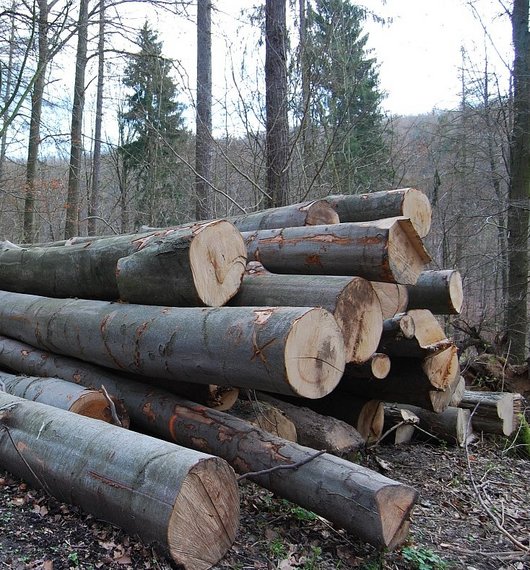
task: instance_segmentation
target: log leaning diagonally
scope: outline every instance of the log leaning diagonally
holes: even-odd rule
[[[216,384],[260,389],[273,392],[317,398],[327,395],[338,383],[345,367],[344,344],[341,331],[332,315],[322,308],[262,307],[179,308],[121,304],[101,301],[55,299],[0,291],[0,333],[56,353],[75,357],[122,371],[154,377],[168,378],[202,384]]]
[[[44,488],[59,500],[78,505],[89,513],[118,525],[130,533],[139,535],[147,542],[158,541],[177,563],[190,570],[205,570],[217,562],[231,546],[238,528],[239,510],[238,490],[233,470],[221,459],[88,418],[0,392],[0,425],[6,428],[0,431],[0,463],[3,468],[37,486]]]
[[[326,197],[337,211],[341,222],[353,222],[375,220],[383,218],[401,216],[408,217],[421,239],[428,234],[431,226],[432,210],[428,197],[422,192],[413,188],[405,188],[354,195],[339,195]]]
[[[56,297],[74,297],[113,300],[120,299],[147,304],[192,305],[207,305],[218,306],[227,302],[238,290],[243,276],[246,260],[245,246],[237,229],[227,221],[221,220],[208,224],[204,223],[177,230],[111,237],[65,247],[24,248],[3,246],[0,250],[0,289]]]
[[[247,256],[249,260],[259,261],[266,269],[274,273],[308,274],[313,275],[352,275],[375,281],[409,284],[413,284],[430,259],[420,238],[407,218],[390,218],[377,221],[255,231],[243,233],[247,249]]]
[[[332,313],[343,333],[346,352],[346,362],[365,363],[377,348],[382,330],[382,315],[378,298],[369,281],[359,277],[352,277],[309,275],[285,275],[269,273],[260,264],[250,264],[238,294],[229,302],[233,306],[320,306]]]
[[[415,490],[360,466],[330,455],[325,454],[294,470],[277,470],[252,479],[262,486],[326,518],[370,543],[378,546],[395,547],[406,539],[409,525],[409,516],[418,495]],[[231,415],[186,401],[163,390],[114,376],[106,379],[107,388],[123,400],[129,410],[133,424],[138,429],[179,444],[217,455],[227,460],[237,472],[243,474],[306,461],[315,455],[315,451],[273,436]],[[85,374],[85,363],[71,358],[54,355],[18,343],[18,348],[10,352],[10,366],[36,371],[43,370],[41,362],[46,362],[45,369],[49,373],[92,385],[93,373]]]

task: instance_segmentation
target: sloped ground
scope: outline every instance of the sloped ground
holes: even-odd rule
[[[406,547],[391,553],[379,553],[309,512],[272,495],[249,482],[241,486],[242,503],[241,526],[236,542],[215,570],[291,569],[323,570],[359,568],[364,570],[449,568],[474,570],[530,569],[530,554],[523,549],[530,547],[530,460],[515,457],[514,451],[490,440],[477,442],[467,450],[421,444],[374,448],[361,460],[370,468],[382,470],[389,477],[409,484],[420,490],[420,500],[413,513],[410,538]],[[0,472],[0,569],[34,570],[93,569],[169,569],[174,567],[162,553],[113,527],[84,514],[74,507],[62,504]]]

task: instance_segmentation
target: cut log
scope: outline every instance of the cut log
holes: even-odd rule
[[[422,272],[414,285],[407,286],[409,300],[408,309],[429,309],[432,313],[441,315],[454,314],[460,314],[463,303],[463,292],[462,279],[460,273],[455,270],[432,270]]]
[[[415,426],[420,424],[419,416],[397,404],[384,403],[384,433],[381,439],[386,442],[392,443],[396,445],[410,443],[415,433]]]
[[[237,399],[239,392],[237,388],[226,386],[192,384],[185,382],[177,382],[173,380],[138,376],[130,374],[124,376],[105,368],[75,359],[59,356],[49,352],[42,351],[28,344],[6,337],[0,336],[0,365],[19,373],[32,376],[47,377],[58,377],[95,390],[101,390],[112,382],[119,381],[125,377],[141,382],[163,388],[173,393],[206,406],[223,411],[230,409]],[[129,427],[128,416],[122,402],[112,397],[118,412],[118,416],[122,418],[122,427]]]
[[[408,305],[408,294],[407,287],[403,285],[391,283],[385,283],[373,281],[371,283],[378,297],[381,304],[383,319],[388,319],[393,317],[397,314],[405,312]]]
[[[413,284],[430,259],[422,243],[408,219],[402,218],[392,218],[378,221],[256,231],[243,233],[247,247],[247,255],[249,260],[259,261],[268,270],[275,273],[326,275],[354,275],[375,281]]]
[[[0,423],[8,427],[10,437],[4,429],[0,435],[0,463],[3,468],[36,486],[42,487],[60,501],[75,504],[97,517],[104,519],[149,542],[155,541],[161,544],[176,563],[190,570],[205,570],[215,564],[232,545],[238,527],[239,505],[237,484],[232,469],[221,459],[88,418],[0,392]]]
[[[318,200],[274,208],[252,213],[228,218],[241,232],[258,230],[263,229],[273,229],[277,228],[321,225],[338,224],[340,220],[335,208],[326,200]]]
[[[515,428],[514,421],[514,402],[515,398],[513,393],[472,391],[466,390],[460,403],[459,407],[470,410],[472,414],[471,419],[473,427],[477,431],[508,436],[512,434]]]
[[[147,304],[222,306],[238,291],[244,273],[246,258],[245,247],[239,232],[231,223],[222,220],[211,224],[203,223],[181,230],[106,238],[68,247],[0,249],[0,288],[11,291],[56,297],[75,297],[114,300],[120,298],[128,301]]]
[[[361,378],[377,380],[386,378],[390,372],[391,368],[391,359],[386,354],[378,353],[374,353],[366,363],[359,365],[347,364],[345,370],[343,377],[350,378]]]
[[[258,427],[264,431],[288,441],[297,442],[297,430],[295,425],[285,413],[276,406],[268,402],[255,398],[250,399],[240,398],[232,408],[230,414],[240,419],[248,422]]]
[[[350,378],[345,374],[334,394],[352,394],[358,397],[379,399],[392,402],[413,404],[432,411],[441,412],[448,406],[453,392],[454,383],[459,381],[459,367],[456,346],[423,360],[412,358],[393,358],[390,373],[386,378],[379,380],[356,378]]]
[[[269,273],[260,265],[253,264],[245,276],[238,294],[229,303],[235,306],[320,306],[332,313],[343,333],[347,362],[364,363],[377,348],[382,330],[382,317],[379,301],[369,281],[358,277],[295,275],[282,275]]]
[[[296,428],[298,444],[317,449],[323,449],[334,455],[349,458],[354,456],[359,450],[365,446],[365,441],[357,430],[352,426],[331,416],[324,416],[306,407],[295,405],[278,399],[264,393],[257,393],[257,399],[271,404],[276,408],[280,410],[292,421]]]
[[[403,405],[405,409],[415,414],[420,420],[419,426],[423,431],[418,430],[417,436],[422,439],[428,438],[432,436],[447,442],[453,444],[463,447],[474,440],[473,430],[470,420],[470,411],[455,407],[447,407],[443,412],[439,413],[431,412],[416,406]]]
[[[377,351],[382,352],[391,356],[418,358],[423,358],[446,350],[455,345],[452,341],[446,338],[445,332],[433,314],[428,310],[410,310],[402,316],[397,316],[390,320],[385,321],[382,338]],[[414,324],[409,324],[409,319]]]
[[[381,401],[374,399],[365,398],[361,395],[356,395],[348,394],[342,391],[336,391],[323,398],[316,400],[307,400],[292,398],[288,399],[290,403],[305,406],[322,415],[334,417],[354,427],[360,434],[364,441],[368,444],[378,441],[383,432],[384,420],[384,408]]]
[[[462,376],[460,376],[458,382],[455,383],[453,393],[449,405],[453,407],[458,407],[464,395],[466,389],[466,385],[465,380]]]
[[[193,383],[238,386],[312,398],[322,397],[335,388],[345,367],[344,345],[341,331],[330,313],[320,308],[245,308],[233,307],[211,308],[180,308],[122,304],[99,301],[54,299],[0,291],[0,334],[61,354],[71,356],[119,370],[152,377],[170,378]]]
[[[0,371],[0,388],[9,394],[29,400],[45,404],[85,416],[111,423],[114,419],[108,400],[102,392],[92,389],[88,389],[59,378],[45,378],[33,376],[18,376]],[[129,427],[129,419],[124,407],[117,402],[113,402],[121,427]]]
[[[112,382],[109,378],[107,389],[124,400],[135,428],[179,444],[223,457],[240,473],[258,472],[266,469],[279,468],[260,476],[253,477],[254,481],[277,494],[315,512],[372,544],[389,547],[397,546],[407,538],[410,513],[418,495],[415,490],[362,467],[327,454],[315,458],[315,451],[273,436],[246,422],[230,415],[189,402],[160,389],[120,378],[116,374]],[[64,374],[74,374],[82,384],[85,379],[83,362],[50,354],[45,360],[49,363],[48,368],[54,368]],[[42,351],[33,351],[20,361],[42,359]],[[284,469],[288,465],[297,465],[308,462],[296,469]]]
[[[408,217],[421,239],[429,233],[431,225],[432,211],[429,199],[423,192],[412,188],[399,189],[362,194],[330,196],[326,198],[337,210],[341,222],[360,222],[400,216]]]

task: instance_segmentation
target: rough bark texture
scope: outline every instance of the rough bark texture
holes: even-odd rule
[[[292,421],[296,428],[298,444],[317,449],[323,449],[334,455],[347,458],[352,457],[365,446],[365,441],[359,432],[352,426],[336,418],[319,414],[309,408],[288,403],[263,393],[257,393],[258,401],[264,401],[271,404],[276,408],[280,410]]]
[[[99,239],[65,247],[37,248],[22,248],[2,247],[0,251],[0,289],[57,297],[74,297],[115,300],[122,294],[128,300],[145,304],[177,304],[194,305],[226,301],[237,292],[245,269],[245,249],[238,231],[229,222],[219,221],[212,224],[198,224],[184,229]],[[164,279],[159,279],[162,272]]]
[[[0,291],[0,333],[44,349],[78,358],[115,369],[153,377],[172,378],[193,383],[226,385],[262,389],[268,391],[314,398],[322,397],[335,388],[344,370],[345,361],[342,334],[332,315],[321,308],[242,308],[234,307],[212,308],[179,308],[121,304],[98,301],[53,299]]]
[[[315,512],[372,544],[393,547],[405,541],[408,530],[410,513],[418,494],[412,489],[350,462],[325,454],[294,470],[278,470],[253,478],[257,483],[281,496]],[[163,390],[116,377],[106,380],[108,390],[124,400],[135,428],[195,449],[223,457],[240,473],[256,472],[281,465],[295,464],[308,460],[315,455],[315,451],[273,436],[246,422],[229,415],[179,398]],[[81,383],[85,382],[84,368],[76,368],[74,359],[50,355],[53,368],[76,376]],[[42,358],[38,351],[36,355],[27,354],[21,362]]]
[[[343,333],[347,362],[364,363],[377,348],[382,328],[382,318],[379,300],[369,282],[362,278],[356,277],[299,275],[286,275],[272,274],[258,266],[247,271],[240,290],[229,304],[236,306],[320,306],[332,313]]]
[[[0,461],[3,468],[37,486],[43,487],[59,500],[77,505],[96,516],[120,526],[130,533],[139,535],[145,540],[159,542],[177,563],[188,569],[201,570],[209,568],[219,560],[230,547],[237,531],[239,512],[237,483],[232,469],[221,459],[61,410],[25,400],[0,392],[0,423],[8,429],[0,431]]]
[[[345,223],[336,225],[264,230],[243,233],[247,248],[248,259],[258,261],[271,272],[280,273],[323,275],[354,275],[375,281],[409,284],[415,283],[424,266],[430,259],[408,219],[395,218],[373,222]]]
[[[338,224],[340,220],[338,215],[332,205],[325,200],[312,201],[275,208],[268,209],[253,213],[227,218],[241,231],[253,231],[263,229],[275,229],[275,228]]]
[[[6,392],[15,396],[55,407],[85,416],[111,423],[113,419],[109,403],[103,392],[84,388],[60,378],[45,378],[33,376],[18,376],[0,371],[0,386]],[[128,418],[122,406],[118,415],[119,422],[125,427],[129,426]]]
[[[436,314],[460,314],[463,303],[463,288],[461,274],[455,270],[444,270],[438,271],[432,270],[422,272],[418,278],[416,284],[407,286],[408,296],[408,309],[427,309]]]
[[[472,411],[471,421],[476,431],[480,431],[508,436],[512,434],[515,428],[514,405],[515,397],[514,393],[488,392],[470,391],[466,390],[459,404],[459,407]]]
[[[397,314],[405,312],[408,305],[408,294],[407,287],[403,285],[388,283],[376,282],[372,281],[372,285],[378,297],[381,304],[383,319],[388,319],[393,317]]]
[[[375,192],[367,194],[331,196],[327,198],[335,207],[339,215],[341,222],[351,222],[375,220],[399,216],[403,216],[409,218],[419,236],[423,238],[430,232],[432,214],[430,202],[426,195],[421,191],[411,188]]]

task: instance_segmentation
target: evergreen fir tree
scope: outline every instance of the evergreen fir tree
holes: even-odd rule
[[[129,141],[119,148],[126,170],[136,174],[136,224],[145,223],[149,225],[168,224],[171,220],[166,209],[160,206],[163,199],[177,200],[175,193],[177,186],[174,182],[178,163],[172,149],[184,140],[186,134],[182,114],[185,107],[177,101],[177,88],[170,74],[172,60],[162,57],[162,44],[158,39],[158,35],[145,23],[138,35],[139,52],[131,56],[124,73],[123,84],[132,91],[126,101],[126,109],[120,116],[121,126],[126,126],[130,134]]]

